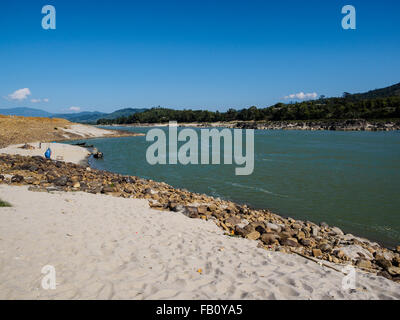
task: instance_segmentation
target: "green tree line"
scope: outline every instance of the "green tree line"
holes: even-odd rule
[[[192,122],[245,121],[272,121],[295,120],[318,120],[341,119],[385,119],[400,118],[400,96],[376,98],[359,98],[355,95],[345,93],[342,98],[324,98],[323,95],[320,99],[288,104],[279,103],[270,107],[264,108],[258,108],[254,106],[240,110],[230,109],[225,112],[215,112],[204,110],[176,110],[158,107],[139,113],[114,119],[99,119],[96,124],[122,124],[145,123],[164,123],[170,121],[175,121],[183,123]]]

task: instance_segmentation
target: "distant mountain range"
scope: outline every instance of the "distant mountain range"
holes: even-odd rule
[[[72,122],[87,123],[96,123],[98,119],[107,119],[111,120],[122,117],[127,117],[136,113],[143,112],[148,109],[142,108],[128,108],[120,109],[111,113],[105,113],[96,111],[92,112],[84,112],[72,113],[60,114],[50,113],[43,110],[31,108],[23,107],[16,108],[0,108],[0,115],[10,115],[30,117],[39,117],[58,118],[62,118],[68,120]]]

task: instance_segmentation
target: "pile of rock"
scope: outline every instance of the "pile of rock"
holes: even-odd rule
[[[350,264],[367,271],[374,272],[400,283],[400,245],[392,251],[368,240],[344,233],[338,227],[331,227],[324,223],[317,224],[307,221],[301,221],[290,218],[284,218],[267,210],[258,210],[242,205],[201,194],[197,194],[181,189],[176,189],[165,183],[161,183],[130,176],[125,176],[97,170],[70,163],[48,160],[41,157],[24,157],[16,155],[0,155],[0,183],[30,185],[30,191],[82,191],[92,193],[100,193],[127,198],[141,198],[148,199],[151,207],[160,210],[168,210],[181,213],[191,218],[198,218],[206,220],[212,220],[230,236],[238,236],[252,240],[258,241],[260,246],[266,249],[290,253],[294,252],[311,258],[324,260],[338,264]]]

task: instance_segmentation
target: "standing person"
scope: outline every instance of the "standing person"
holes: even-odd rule
[[[51,154],[52,152],[50,148],[51,147],[48,147],[45,153],[46,154],[44,154],[46,159],[50,159],[51,158]]]

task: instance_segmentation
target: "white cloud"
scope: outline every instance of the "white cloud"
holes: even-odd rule
[[[74,112],[80,111],[81,108],[80,107],[72,106],[68,109],[71,111],[76,111]]]
[[[49,102],[49,99],[48,98],[44,98],[43,101],[44,102]]]
[[[284,97],[286,99],[295,99],[299,100],[312,99],[316,99],[318,96],[319,95],[315,92],[311,93],[307,93],[301,92],[300,93],[292,94],[289,95]]]
[[[21,101],[26,99],[27,97],[27,96],[31,95],[31,90],[30,92],[29,88],[22,88],[24,89],[20,89],[13,92],[12,94],[8,95],[8,99],[12,100],[16,100]]]

